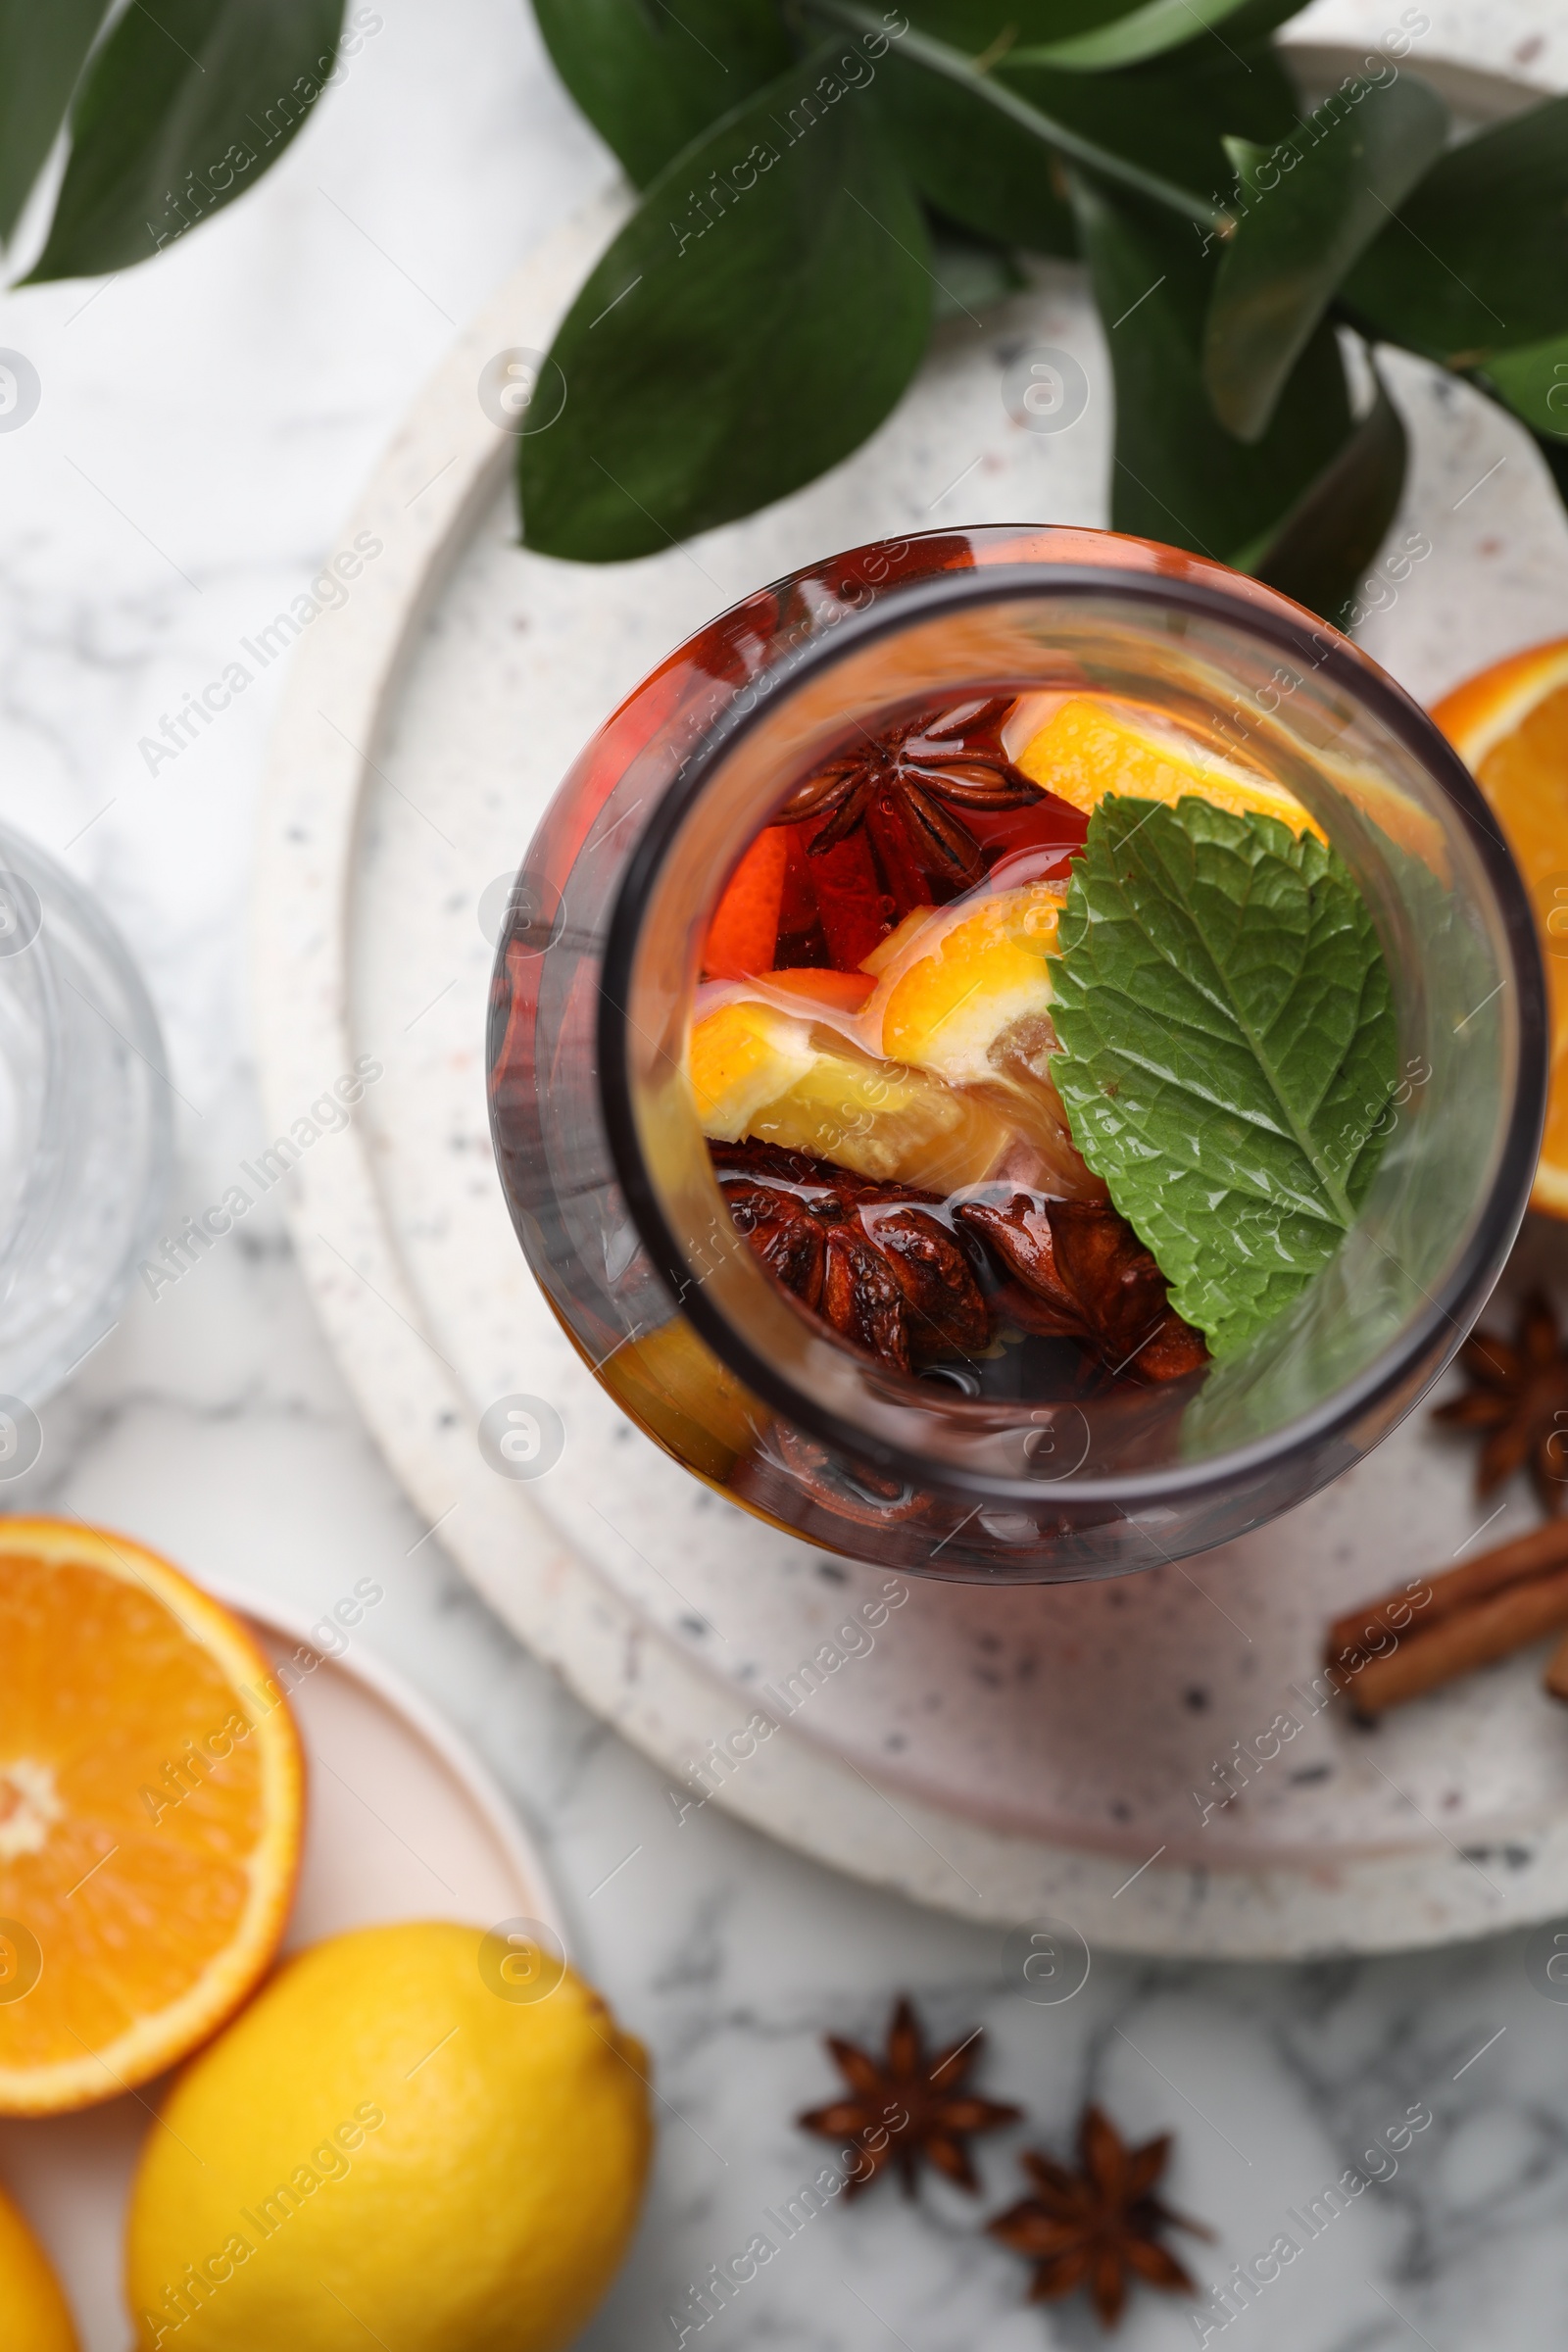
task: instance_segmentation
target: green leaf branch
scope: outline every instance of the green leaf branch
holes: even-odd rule
[[[1277,32],[1303,0],[531,0],[554,68],[638,190],[637,206],[572,304],[551,353],[568,394],[551,428],[518,439],[522,539],[559,557],[597,562],[633,559],[769,504],[851,455],[888,415],[918,367],[934,324],[1015,288],[1022,255],[1075,259],[1085,268],[1108,344],[1117,412],[1109,509],[1115,525],[1231,561],[1333,618],[1345,616],[1399,503],[1405,437],[1381,382],[1361,415],[1351,401],[1343,341],[1403,347],[1468,380],[1520,422],[1568,501],[1568,99],[1551,99],[1456,142],[1444,106],[1408,61],[1429,21],[1411,4],[1362,69],[1306,115]],[[31,279],[93,275],[149,260],[261,179],[380,18],[341,0],[171,0],[118,14],[102,0],[0,0],[0,234],[11,240],[61,133],[67,162]]]

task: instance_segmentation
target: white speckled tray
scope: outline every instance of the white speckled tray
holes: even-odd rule
[[[928,1901],[1003,1922],[1061,1918],[1094,1943],[1186,1953],[1274,1955],[1440,1941],[1568,1909],[1568,1718],[1539,1693],[1539,1659],[1514,1660],[1364,1735],[1309,1696],[1322,1625],[1340,1607],[1446,1559],[1477,1532],[1467,1455],[1433,1441],[1420,1417],[1324,1496],[1202,1561],[1095,1588],[1003,1592],[915,1584],[874,1636],[844,1627],[886,1581],[797,1544],[726,1506],[625,1425],[563,1340],[517,1254],[491,1162],[483,1095],[482,1020],[491,952],[479,919],[582,739],[647,668],[694,626],[756,585],[834,547],[945,522],[1102,519],[1109,406],[1103,342],[1072,272],[1054,270],[984,325],[946,328],[911,394],[867,450],[770,513],[636,566],[572,568],[516,549],[506,440],[479,410],[480,368],[506,346],[541,347],[618,213],[611,197],[538,252],[462,339],[416,405],[350,526],[385,542],[341,610],[318,620],[296,656],[264,821],[257,904],[260,1032],[270,1114],[280,1136],[359,1054],[383,1063],[350,1130],[315,1142],[289,1181],[294,1235],[324,1322],[385,1453],[448,1547],[507,1621],[692,1795],[703,1750],[770,1707],[780,1727],[725,1779],[715,1801],[826,1861]],[[1561,628],[1568,530],[1523,439],[1486,403],[1397,357],[1390,370],[1414,431],[1406,528],[1426,531],[1435,551],[1368,632],[1369,648],[1418,694],[1432,694],[1486,660]],[[1034,342],[1074,351],[1091,378],[1089,411],[1069,433],[1036,437],[1012,424],[998,393],[1002,367]],[[475,1439],[482,1410],[514,1393],[552,1399],[568,1433],[560,1465],[533,1485],[497,1477]],[[1213,1809],[1216,1760],[1260,1743],[1282,1713],[1300,1726],[1225,1811]],[[1534,1507],[1520,1491],[1487,1539],[1524,1529]],[[792,1706],[789,1679],[816,1658],[818,1687]],[[1528,1245],[1568,1277],[1562,1235]]]

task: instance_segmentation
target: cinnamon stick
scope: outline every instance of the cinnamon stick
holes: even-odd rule
[[[1325,1654],[1328,1664],[1338,1666],[1344,1654],[1371,1647],[1376,1652],[1386,1648],[1391,1628],[1397,1632],[1415,1623],[1423,1637],[1442,1621],[1518,1582],[1545,1575],[1568,1565],[1568,1513],[1446,1572],[1399,1589],[1342,1616],[1328,1630]]]
[[[1529,1575],[1466,1605],[1454,1606],[1435,1623],[1410,1633],[1388,1654],[1371,1660],[1351,1676],[1341,1666],[1357,1714],[1372,1717],[1507,1654],[1568,1623],[1568,1564],[1551,1573]],[[1565,1670],[1562,1695],[1568,1696],[1568,1674]]]

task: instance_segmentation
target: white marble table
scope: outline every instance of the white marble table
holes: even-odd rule
[[[1205,2282],[1253,2258],[1408,2106],[1425,2102],[1436,2121],[1299,2258],[1234,2330],[1273,2352],[1556,2347],[1568,2276],[1568,2013],[1535,1990],[1523,1937],[1443,1953],[1290,1970],[1152,1967],[1098,1956],[1087,1987],[1062,2008],[1033,2008],[1004,1985],[1001,1936],[867,1892],[778,1850],[710,1809],[680,1822],[660,1778],[521,1654],[451,1570],[362,1431],[315,1325],[274,1211],[263,1203],[232,1241],[156,1301],[143,1295],[46,1415],[43,1461],[14,1500],[121,1524],[202,1574],[266,1588],[316,1610],[372,1570],[389,1592],[366,1637],[464,1728],[514,1795],[555,1869],[580,1958],[657,2055],[663,2124],[658,2173],[638,2251],[585,2342],[596,2352],[648,2352],[708,2268],[733,2257],[819,2161],[787,2118],[830,2087],[816,2034],[875,2034],[895,1988],[915,1990],[938,2030],[991,2027],[990,2088],[1027,2104],[1038,2143],[1059,2149],[1088,2091],[1134,2132],[1180,2131],[1172,2197],[1220,2231],[1195,2266]],[[606,158],[556,88],[518,0],[380,0],[384,26],[261,193],[150,267],[103,285],[31,290],[3,299],[0,340],[28,354],[44,385],[38,416],[0,443],[0,806],[97,886],[139,952],[166,1025],[180,1136],[174,1210],[200,1207],[265,1139],[248,1057],[244,919],[249,841],[276,673],[263,679],[196,744],[150,778],[136,745],[316,568],[353,493],[425,370],[531,241],[604,181]],[[911,2209],[891,2192],[811,2222],[702,2339],[779,2352],[1013,2352],[1097,2338],[1081,2308],[1025,2312],[1022,2269],[976,2235],[969,2202],[944,2192]],[[1446,47],[1495,66],[1566,64],[1561,0],[1428,4]],[[1182,2303],[1143,2298],[1121,2336],[1136,2352],[1199,2340]],[[1321,37],[1378,33],[1398,10],[1340,0],[1313,12]],[[1013,2132],[983,2155],[988,2212],[1014,2195]]]

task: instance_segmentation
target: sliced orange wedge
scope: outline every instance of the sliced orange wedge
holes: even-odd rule
[[[1568,639],[1559,639],[1497,662],[1437,703],[1432,715],[1475,775],[1501,827],[1530,892],[1546,967],[1552,1025],[1551,1079],[1545,1131],[1532,1198],[1533,1207],[1568,1218]]]
[[[755,977],[772,988],[800,1001],[804,1010],[817,1004],[853,1014],[859,1011],[873,992],[874,980],[868,971],[849,973],[821,967],[790,967],[760,971]]]
[[[973,911],[953,922],[939,911],[909,937],[904,953],[882,982],[880,1044],[884,1055],[937,1072],[953,1084],[985,1083],[996,1075],[989,1052],[1001,1033],[1014,1021],[1046,1011],[1053,997],[1048,958],[1055,952],[1063,890],[1039,884],[984,898]]]
[[[702,1129],[710,1139],[734,1142],[744,1137],[827,1159],[878,1181],[898,1181],[945,1193],[985,1178],[1010,1141],[1008,1125],[994,1107],[925,1072],[863,1054],[838,1033],[759,1003],[741,1002],[721,1006],[693,1027],[688,1067]]]
[[[1200,742],[1123,709],[1076,696],[1063,703],[1020,751],[1016,763],[1030,779],[1087,814],[1110,792],[1170,805],[1185,797],[1199,797],[1235,815],[1261,814],[1277,817],[1297,833],[1322,830],[1296,798],[1266,776],[1205,751]]]
[[[232,2015],[271,1960],[284,1929],[301,1848],[304,1780],[299,1740],[273,1669],[243,1625],[163,1559],[127,1539],[61,1520],[0,1519],[0,2114],[43,2116],[91,2105],[143,2082],[186,2054]]]

